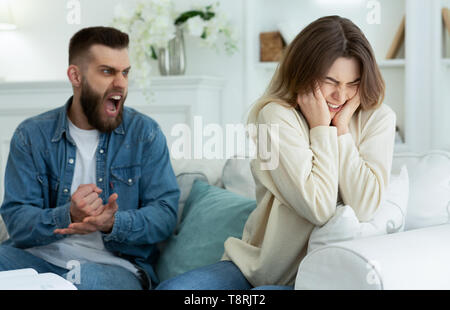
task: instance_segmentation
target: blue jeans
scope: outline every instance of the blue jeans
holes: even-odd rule
[[[79,277],[74,277],[76,287],[81,290],[110,290],[108,289],[123,290],[129,289],[134,290],[141,290],[142,287],[138,278],[131,272],[121,267],[95,263],[82,263],[80,267]],[[27,268],[33,268],[39,273],[54,273],[66,279],[70,270],[53,265],[42,259],[31,254],[24,250],[10,246],[0,245],[0,271],[4,271]]]
[[[247,290],[251,289],[260,290],[291,290],[294,288],[290,286],[278,286],[274,285],[268,286],[262,286],[254,288],[247,280],[237,266],[232,261],[220,261],[220,262],[207,266],[196,269],[167,280],[159,284],[156,288],[156,290]]]

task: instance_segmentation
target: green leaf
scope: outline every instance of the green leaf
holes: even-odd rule
[[[189,19],[196,16],[201,16],[203,19],[203,12],[194,10],[190,11],[188,11],[181,14],[175,21],[175,25],[179,25],[185,22]]]
[[[153,46],[151,46],[151,57],[155,60],[159,59],[158,58],[155,50]]]
[[[197,10],[193,10],[182,13],[178,18],[176,18],[174,23],[175,25],[179,25],[184,23],[189,19],[194,17],[199,16],[204,20],[207,21],[215,17],[215,13],[211,11],[210,12],[207,6],[207,11],[205,12]]]
[[[207,21],[208,20],[213,19],[211,18],[215,17],[215,13],[213,12],[206,12],[202,17],[203,19]]]

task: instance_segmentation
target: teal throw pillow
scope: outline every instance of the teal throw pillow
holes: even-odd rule
[[[161,282],[191,270],[218,262],[224,253],[224,242],[229,237],[241,238],[244,226],[250,213],[256,208],[256,201],[236,194],[226,190],[209,184],[201,180],[196,180],[185,204],[180,224],[176,233],[169,239],[162,252],[156,267],[156,271]]]

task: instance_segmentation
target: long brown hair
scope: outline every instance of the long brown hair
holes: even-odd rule
[[[338,16],[326,16],[315,21],[302,30],[286,49],[272,80],[264,95],[257,101],[256,105],[260,106],[255,112],[267,103],[276,102],[293,107],[297,107],[297,95],[307,93],[312,91],[316,82],[323,78],[336,59],[343,57],[349,58],[353,57],[360,62],[361,78],[359,89],[361,102],[360,108],[366,110],[375,109],[384,101],[385,84],[377,64],[372,47],[361,30],[349,19]],[[257,115],[250,115],[249,122],[254,121]]]

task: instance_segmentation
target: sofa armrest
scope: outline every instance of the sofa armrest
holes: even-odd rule
[[[350,241],[336,243],[316,249],[305,257],[300,264],[294,289],[338,290],[345,289],[368,290],[396,290],[433,289],[446,290],[450,289],[450,224],[420,229],[381,236],[358,239]]]

